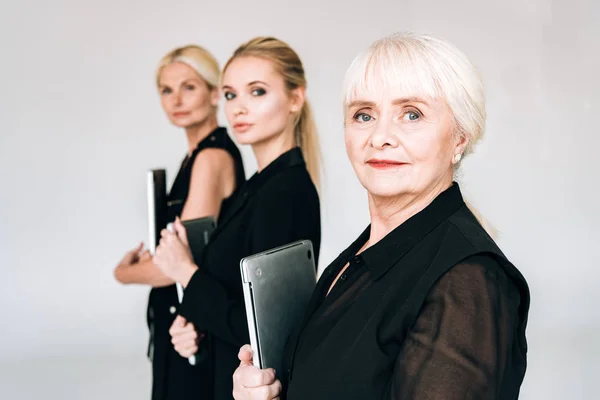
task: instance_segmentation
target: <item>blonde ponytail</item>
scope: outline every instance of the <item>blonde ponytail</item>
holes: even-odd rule
[[[496,240],[499,235],[499,231],[484,217],[478,209],[473,206],[471,202],[464,199],[464,201],[467,207],[482,227],[488,234],[492,239]]]
[[[307,100],[306,99],[294,128],[294,138],[297,146],[301,148],[307,167],[307,169],[312,179],[315,186],[319,189],[320,181],[320,151],[318,135],[316,124],[314,120],[311,108]]]

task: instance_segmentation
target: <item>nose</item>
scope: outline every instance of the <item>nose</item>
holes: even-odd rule
[[[246,115],[247,114],[247,110],[245,106],[243,104],[237,103],[234,110],[234,116]]]
[[[180,92],[178,91],[174,91],[172,97],[172,102],[173,106],[177,107],[182,105],[182,97]]]
[[[393,124],[380,119],[377,123],[369,139],[369,143],[371,147],[378,149],[382,149],[388,147],[396,148],[399,144],[399,139],[397,134],[395,133]]]

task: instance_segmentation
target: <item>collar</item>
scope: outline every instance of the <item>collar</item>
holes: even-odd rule
[[[420,242],[435,228],[464,205],[462,195],[458,183],[453,182],[452,186],[441,193],[425,208],[394,229],[378,242],[364,251],[360,255],[355,256],[357,251],[367,242],[370,234],[370,224],[353,244],[340,255],[340,259],[345,263],[353,257],[362,259],[367,268],[372,272],[374,279],[378,279],[394,265],[407,253]]]
[[[244,191],[254,193],[260,189],[265,183],[275,176],[291,167],[305,165],[305,162],[300,147],[295,147],[281,155],[261,171],[256,173],[246,182]]]

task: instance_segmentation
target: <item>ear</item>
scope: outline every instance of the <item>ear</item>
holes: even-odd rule
[[[463,155],[465,151],[469,141],[467,137],[463,135],[460,134],[456,136],[456,137],[454,149],[454,155],[459,154]]]
[[[290,96],[290,111],[293,115],[301,111],[305,101],[306,91],[304,87],[297,87],[291,91]]]
[[[213,107],[217,107],[218,106],[221,92],[219,88],[217,87],[215,87],[211,89],[210,96],[211,100],[211,104]]]

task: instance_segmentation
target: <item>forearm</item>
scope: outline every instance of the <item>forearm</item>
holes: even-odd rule
[[[153,263],[151,258],[135,264],[126,266],[120,265],[115,270],[115,277],[120,283],[127,284],[140,284],[149,285],[153,287],[162,287],[171,285],[175,283],[174,281],[161,272],[159,268]]]
[[[243,300],[231,295],[217,279],[198,270],[190,281],[184,292],[183,301],[180,307],[180,314],[202,330],[215,334],[232,345],[239,347],[248,342],[249,338],[244,305]]]

